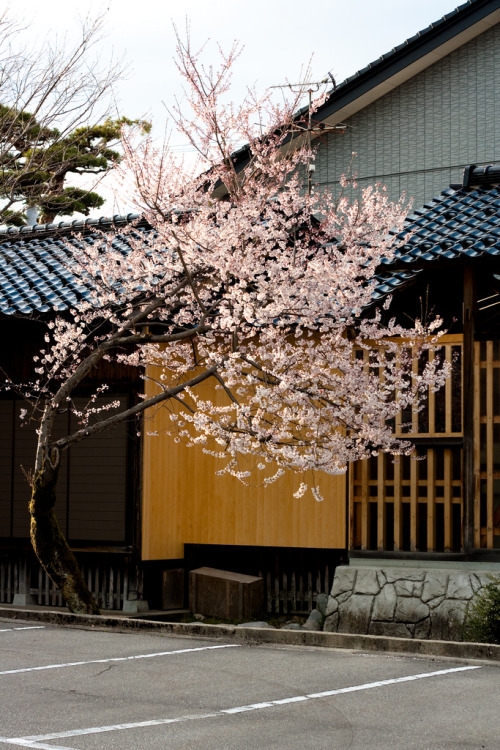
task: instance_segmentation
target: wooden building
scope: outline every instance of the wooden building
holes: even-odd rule
[[[500,260],[500,168],[482,169],[464,166],[497,162],[500,145],[498,102],[500,98],[500,0],[470,0],[339,85],[315,115],[313,133],[318,149],[315,174],[316,187],[333,186],[356,150],[360,186],[380,179],[396,200],[403,189],[421,206],[407,221],[414,234],[393,264],[380,269],[377,298],[394,292],[393,308],[401,317],[441,313],[449,333],[444,343],[445,355],[453,361],[454,374],[442,394],[429,394],[429,408],[418,414],[403,414],[395,429],[411,436],[422,461],[377,457],[350,468],[347,477],[323,479],[324,503],[292,497],[294,477],[286,476],[268,489],[244,487],[229,477],[216,477],[212,460],[171,441],[163,434],[166,416],[162,408],[152,415],[140,440],[135,425],[124,425],[117,431],[71,449],[66,460],[58,505],[59,518],[103,607],[133,609],[144,596],[154,608],[162,606],[163,571],[209,565],[265,576],[269,607],[308,609],[317,591],[328,591],[336,564],[358,556],[469,559],[497,559],[500,542]],[[0,328],[4,344],[0,364],[14,379],[26,379],[47,318],[70,307],[83,292],[60,264],[61,234],[117,226],[128,219],[113,219],[0,231]],[[29,553],[26,473],[34,450],[34,434],[19,424],[19,401],[9,392],[0,399],[0,602],[34,595],[39,603],[58,603],[58,596],[37,566],[26,570]],[[109,382],[111,394],[130,402],[142,386],[137,373],[114,370],[95,374]],[[235,154],[238,168],[245,168],[246,151]],[[347,125],[342,135],[332,129],[341,122]],[[439,193],[450,181],[456,186]]]
[[[456,559],[498,559],[500,544],[500,416],[500,277],[499,273],[500,237],[500,167],[480,168],[473,166],[465,168],[463,186],[453,185],[407,219],[412,236],[398,253],[394,267],[409,274],[396,293],[395,300],[397,313],[419,318],[427,313],[442,316],[448,333],[443,340],[442,354],[453,364],[452,375],[442,393],[430,394],[426,408],[419,413],[403,413],[395,425],[396,433],[410,437],[421,461],[404,458],[398,463],[382,456],[355,465],[350,473],[350,555],[379,553],[383,556],[455,554]]]
[[[422,412],[402,414],[394,426],[396,433],[411,437],[422,460],[379,456],[352,466],[347,477],[322,477],[323,504],[310,497],[292,498],[296,478],[288,474],[268,488],[242,486],[235,478],[216,476],[215,460],[166,436],[168,409],[161,407],[147,417],[147,427],[139,440],[136,425],[126,425],[71,449],[64,463],[57,510],[64,529],[104,607],[133,609],[133,599],[145,593],[156,608],[161,606],[162,572],[206,564],[266,575],[270,607],[308,608],[316,591],[328,589],[336,564],[357,557],[469,560],[498,560],[500,545],[500,187],[500,167],[466,168],[463,185],[450,187],[406,220],[411,237],[400,249],[394,262],[379,269],[373,303],[394,294],[389,314],[401,316],[442,315],[447,331],[441,352],[453,363],[453,374],[440,394],[430,393],[427,407]],[[67,282],[56,267],[61,235],[72,226],[11,232],[2,236],[0,268],[1,299],[2,369],[18,379],[29,372],[29,362],[40,343],[43,318],[54,313],[49,308],[63,309],[69,301]],[[0,403],[2,422],[0,437],[1,492],[0,497],[0,597],[7,602],[26,585],[41,603],[58,601],[43,575],[34,568],[26,584],[19,565],[28,553],[28,474],[34,458],[34,428],[22,427],[18,415],[20,400],[5,392]],[[137,398],[138,373],[111,371],[96,373],[122,401]],[[67,429],[68,415],[61,414],[60,431]]]

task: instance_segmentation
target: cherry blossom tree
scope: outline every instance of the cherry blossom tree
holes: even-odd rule
[[[73,444],[160,404],[171,410],[172,437],[219,456],[222,471],[249,480],[243,457],[251,455],[254,471],[265,485],[285,471],[298,472],[303,478],[298,497],[310,488],[319,500],[315,473],[342,474],[350,462],[383,452],[399,454],[412,448],[394,437],[391,427],[394,416],[409,405],[419,406],[429,389],[441,387],[448,372],[437,356],[428,358],[425,367],[412,368],[414,358],[437,343],[439,322],[401,327],[387,310],[373,310],[374,275],[384,260],[392,258],[396,248],[390,228],[402,229],[405,212],[404,202],[391,203],[381,185],[364,189],[358,199],[336,198],[326,191],[304,190],[301,177],[313,156],[296,115],[298,100],[277,102],[249,94],[239,108],[227,102],[230,76],[238,51],[234,47],[217,68],[205,68],[189,42],[179,42],[178,66],[188,88],[192,117],[173,109],[177,124],[201,156],[197,168],[190,168],[148,139],[137,145],[131,133],[125,137],[124,186],[133,185],[134,199],[152,229],[147,233],[132,225],[116,236],[106,232],[91,245],[74,240],[68,247],[72,255],[71,270],[90,291],[84,303],[51,323],[46,346],[37,363],[36,403],[43,405],[30,509],[32,542],[40,561],[60,590],[72,612],[98,611],[54,518],[55,490],[61,454]],[[72,395],[93,368],[106,359],[140,368],[146,378],[150,363],[163,368],[153,394],[124,410],[111,401],[103,410],[92,399],[87,409],[78,413],[80,428],[63,438],[53,436],[54,416],[60,408],[75,409]],[[214,398],[200,395],[196,387],[206,380],[213,383]],[[243,142],[247,144],[245,168],[240,168],[234,155]]]

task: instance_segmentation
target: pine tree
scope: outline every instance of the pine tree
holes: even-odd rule
[[[67,184],[68,177],[74,175],[95,175],[97,181],[119,163],[121,156],[117,149],[123,124],[139,124],[146,133],[149,129],[148,123],[128,120],[127,118],[107,119],[101,124],[92,126],[81,126],[63,137],[58,129],[42,127],[30,113],[14,111],[0,104],[0,198],[5,201],[5,208],[0,213],[0,219],[6,224],[20,226],[27,224],[26,209],[35,208],[41,223],[53,222],[56,216],[69,216],[77,212],[88,216],[91,209],[100,208],[104,202],[104,198],[94,190]],[[21,208],[10,209],[13,201],[22,203]]]
[[[121,160],[117,148],[122,125],[132,123],[127,118],[113,119],[113,86],[123,75],[123,62],[111,59],[103,65],[98,50],[102,37],[105,17],[90,18],[82,24],[80,39],[72,46],[56,38],[31,49],[26,48],[24,28],[4,12],[0,17],[0,224],[24,225],[27,221],[26,210],[33,209],[42,223],[53,221],[56,215],[67,216],[77,212],[87,215],[92,208],[99,208],[105,200],[93,189],[100,179]],[[95,186],[87,187],[83,184],[77,187],[67,183],[68,177],[77,175],[95,175]],[[148,123],[133,121],[147,131]]]

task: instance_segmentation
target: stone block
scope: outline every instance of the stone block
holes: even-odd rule
[[[338,611],[337,611],[326,617],[323,627],[324,632],[337,632],[338,629],[339,615]]]
[[[424,620],[418,623],[414,627],[414,637],[417,639],[428,639],[429,637],[431,626],[431,622],[430,618],[425,618]]]
[[[387,581],[387,577],[384,572],[384,571],[379,570],[378,572],[377,570],[377,580],[379,584],[380,588],[381,588],[385,585]]]
[[[316,608],[325,616],[328,606],[329,599],[329,595],[324,593],[319,593],[316,598]]]
[[[353,594],[345,604],[339,606],[339,620],[338,631],[340,632],[364,634],[368,633],[368,629],[371,618],[371,613],[374,596],[358,594]]]
[[[425,603],[427,603],[428,604],[431,611],[438,607],[444,600],[445,596],[441,596],[434,599],[432,599]]]
[[[420,598],[422,594],[423,583],[419,581],[407,580],[397,580],[394,584],[396,592],[398,596],[409,597],[416,597]]]
[[[345,602],[353,595],[353,591],[351,590],[337,595],[336,600],[339,605]]]
[[[377,620],[392,621],[395,613],[397,598],[395,588],[393,584],[386,584],[379,595],[375,598],[372,615],[372,620],[377,621]]]
[[[430,638],[440,640],[459,640],[461,636],[461,631],[466,605],[465,601],[446,599],[432,612]]]
[[[412,636],[406,625],[402,623],[386,622],[374,622],[369,625],[369,634],[390,637],[411,638]]]
[[[12,604],[14,607],[21,606],[25,606],[27,607],[35,605],[36,606],[38,602],[36,597],[30,593],[23,592],[25,593],[15,593],[13,599]]]
[[[423,587],[422,596],[422,602],[428,602],[439,597],[443,597],[446,593],[448,583],[449,575],[447,571],[436,570],[427,573]]]
[[[334,579],[330,595],[336,598],[341,594],[353,591],[356,579],[357,570],[346,566],[338,566],[335,571]]]
[[[454,573],[450,575],[446,595],[448,599],[452,599],[467,600],[471,599],[474,594],[470,579],[470,574],[466,573]]]
[[[338,611],[338,607],[339,607],[338,601],[334,598],[330,596],[328,600],[327,609],[326,607],[325,617],[328,617]]]
[[[205,567],[189,572],[189,607],[192,612],[198,612],[207,616],[223,619],[250,619],[264,609],[264,582],[262,578],[226,571]]]
[[[129,614],[138,614],[147,612],[149,609],[148,602],[144,600],[135,598],[137,599],[128,599],[123,601],[122,612]]]
[[[395,613],[395,620],[399,622],[416,623],[429,616],[429,606],[418,599],[414,598],[404,598],[400,597],[397,601]]]
[[[324,620],[323,614],[317,609],[313,609],[305,623],[303,625],[304,630],[316,631],[321,631]]]
[[[489,578],[483,574],[479,573],[472,573],[470,577],[470,582],[474,593],[478,593],[486,584],[490,582]]]
[[[377,571],[368,569],[367,570],[359,569],[357,575],[354,590],[355,594],[363,594],[374,595],[379,593],[380,587],[377,577]]]
[[[405,568],[386,568],[384,570],[388,582],[394,583],[396,581],[401,580],[422,581],[425,579],[426,571],[421,569]]]

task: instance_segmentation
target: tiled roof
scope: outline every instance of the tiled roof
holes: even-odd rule
[[[444,191],[430,203],[413,213],[407,220],[407,228],[412,232],[412,236],[398,251],[396,259],[399,264],[446,259],[456,259],[464,256],[474,258],[486,253],[500,256],[500,187],[470,189],[464,188],[457,190],[450,188]]]
[[[469,178],[472,182],[472,187],[453,186],[445,190],[433,200],[407,217],[404,231],[395,236],[403,240],[409,234],[409,238],[397,251],[392,261],[385,262],[383,270],[377,277],[378,284],[374,295],[376,299],[391,293],[411,280],[426,266],[437,261],[456,261],[461,258],[476,258],[482,255],[500,256],[500,187],[496,185],[480,187],[474,184],[486,181],[489,168],[489,179],[500,181],[500,167],[474,168],[473,177],[466,172],[464,181]]]
[[[482,255],[500,256],[500,185],[486,185],[488,179],[500,183],[500,167],[477,168],[473,166],[465,170],[464,183],[471,187],[453,186],[445,190],[433,200],[407,217],[404,231],[395,236],[403,240],[410,233],[409,239],[397,250],[393,260],[385,262],[383,270],[377,277],[378,282],[374,295],[375,300],[392,292],[413,279],[424,267],[437,261],[456,261],[461,258],[476,258]]]
[[[407,51],[412,44],[422,42],[426,37],[435,36],[443,29],[449,26],[467,13],[470,13],[476,7],[484,6],[486,12],[491,12],[496,3],[494,2],[484,2],[484,0],[467,0],[467,1],[418,32],[375,60],[346,79],[336,87],[336,91],[350,83],[360,78],[369,71],[389,61],[399,53]],[[475,18],[470,22],[475,22]]]
[[[456,261],[462,258],[476,258],[483,255],[500,256],[500,166],[478,168],[473,166],[466,169],[464,181],[469,187],[456,186],[446,189],[432,201],[416,211],[407,218],[404,231],[397,235],[403,241],[410,232],[410,237],[398,250],[393,260],[381,266],[374,295],[375,300],[404,287],[425,267],[436,262]],[[96,228],[105,229],[119,227],[139,219],[138,214],[83,223],[68,223],[0,232],[0,312],[8,315],[15,314],[27,315],[68,309],[88,293],[72,276],[67,267],[70,251],[67,245],[67,235],[75,231],[82,232],[81,238],[71,240],[76,248],[79,242],[93,242]],[[499,184],[487,185],[488,179]]]
[[[18,229],[11,228],[0,231],[0,312],[8,315],[19,314],[26,315],[66,310],[88,296],[88,292],[75,278],[68,269],[68,262],[71,252],[67,244],[68,240],[77,248],[79,242],[92,243],[97,229],[104,230],[125,225],[140,218],[138,214],[130,214],[126,217],[116,217],[82,221],[64,222],[54,225],[40,225]],[[81,239],[77,240],[71,235],[76,232],[81,234]]]

